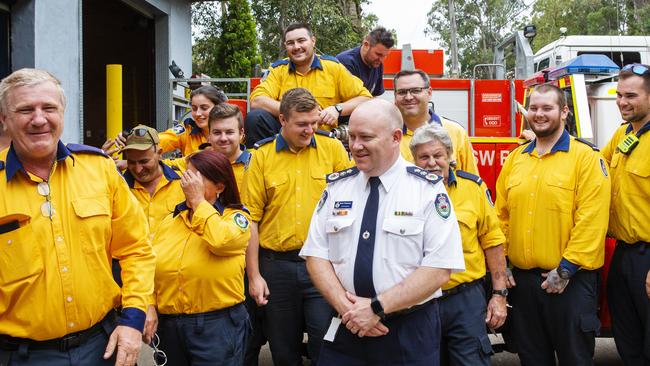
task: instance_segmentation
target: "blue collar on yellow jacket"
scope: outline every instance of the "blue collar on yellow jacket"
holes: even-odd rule
[[[170,181],[180,179],[180,177],[175,170],[168,166],[162,162],[159,162],[163,170],[163,174],[169,182]],[[130,188],[133,188],[135,183],[135,178],[128,169],[122,174],[125,180]]]
[[[279,152],[284,149],[290,151],[289,145],[287,141],[283,138],[282,133],[282,128],[278,134],[277,133],[276,144],[276,152]],[[316,141],[315,136],[312,136],[310,144],[307,146],[316,148]]]
[[[570,136],[568,131],[564,130],[562,135],[552,148],[550,154],[555,152],[560,151],[568,152],[570,144]],[[535,150],[536,144],[536,139],[528,144],[523,150],[522,153],[526,153],[531,154]]]

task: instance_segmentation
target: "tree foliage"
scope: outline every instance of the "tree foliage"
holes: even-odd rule
[[[557,39],[561,35],[559,30],[562,26],[567,28],[567,35],[643,35],[650,34],[650,2],[646,0],[627,0],[623,1],[607,0],[576,0],[568,2],[559,0],[538,0],[533,7],[532,18],[532,24],[536,24],[538,36],[534,40],[533,49],[537,50],[543,46]]]
[[[322,0],[318,1],[296,0],[251,0],[252,10],[258,24],[260,44],[260,49],[264,65],[268,64],[276,59],[286,57],[282,43],[282,34],[285,27],[294,22],[304,22],[310,25],[316,38],[316,46],[319,53],[334,55],[345,49],[359,45],[364,35],[377,23],[376,15],[363,15],[361,7],[368,0]]]
[[[514,30],[521,27],[523,18],[522,12],[527,8],[522,0],[454,0],[454,9],[456,17],[458,53],[461,75],[465,77],[471,77],[474,65],[482,63],[493,63],[493,47],[500,42],[505,36]],[[428,14],[428,24],[425,32],[440,43],[441,47],[446,50],[451,50],[451,38],[448,0],[435,0]],[[446,63],[450,63],[450,57]]]
[[[194,71],[207,74],[213,77],[246,77],[253,76],[254,67],[261,62],[258,49],[256,25],[252,17],[248,0],[229,0],[221,3],[219,7],[214,3],[195,3],[193,16],[195,26],[201,35],[195,34],[195,44],[193,48],[193,59],[195,64]]]

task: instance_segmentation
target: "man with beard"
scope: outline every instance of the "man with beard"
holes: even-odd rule
[[[610,187],[609,175],[605,163],[594,146],[569,135],[564,125],[568,110],[564,93],[554,85],[539,85],[531,93],[527,119],[537,139],[515,149],[507,158],[497,182],[497,211],[506,240],[507,255],[513,267],[513,274],[516,285],[510,292],[512,329],[521,362],[526,365],[554,365],[557,356],[560,365],[591,365],[595,346],[595,336],[601,326],[597,317],[598,270],[604,263],[604,241],[608,219]]]
[[[609,229],[609,234],[618,240],[612,260],[607,282],[607,293],[612,319],[614,337],[618,351],[626,365],[650,365],[650,230],[648,226],[648,217],[650,197],[650,166],[647,159],[650,154],[650,134],[645,133],[650,129],[650,69],[649,65],[631,64],[621,69],[617,90],[617,104],[622,116],[626,123],[620,126],[610,141],[603,150],[603,155],[609,163],[612,180],[612,193]]]
[[[395,42],[392,34],[383,27],[378,27],[371,31],[364,39],[361,46],[346,50],[336,56],[339,61],[354,75],[358,77],[363,81],[364,87],[369,90],[373,96],[378,96],[384,94],[383,75],[384,70],[383,61],[388,55]]]
[[[284,33],[284,44],[289,58],[274,62],[269,71],[260,84],[253,91],[250,96],[251,110],[247,115],[245,121],[246,146],[250,148],[258,141],[276,134],[281,128],[279,120],[281,98],[288,90],[299,87],[306,88],[317,100],[319,107],[319,125],[324,125],[326,129],[336,126],[340,116],[349,116],[356,106],[372,96],[363,85],[360,79],[354,77],[335,57],[314,54],[316,40],[309,26],[303,23],[296,23],[288,26]]]

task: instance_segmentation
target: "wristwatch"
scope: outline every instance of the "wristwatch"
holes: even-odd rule
[[[571,272],[567,269],[562,267],[558,267],[557,270],[557,272],[559,276],[562,280],[569,280],[571,276]]]
[[[498,295],[503,297],[507,297],[508,293],[508,289],[506,288],[498,290],[497,289],[493,289],[492,291],[492,295]]]
[[[383,320],[385,319],[386,315],[385,315],[383,307],[380,302],[378,298],[376,296],[372,298],[371,303],[371,308],[374,314],[378,316]]]
[[[337,111],[340,116],[341,114],[343,109],[343,105],[339,103],[339,104],[334,105],[335,110]]]

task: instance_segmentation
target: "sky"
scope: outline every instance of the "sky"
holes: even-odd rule
[[[430,10],[432,5],[433,0],[370,0],[369,4],[363,6],[364,13],[374,13],[379,18],[378,25],[384,26],[388,29],[396,29],[398,40],[397,48],[401,48],[401,44],[410,43],[413,49],[434,49],[439,48],[436,42],[424,34],[424,30],[427,24],[427,14]]]

